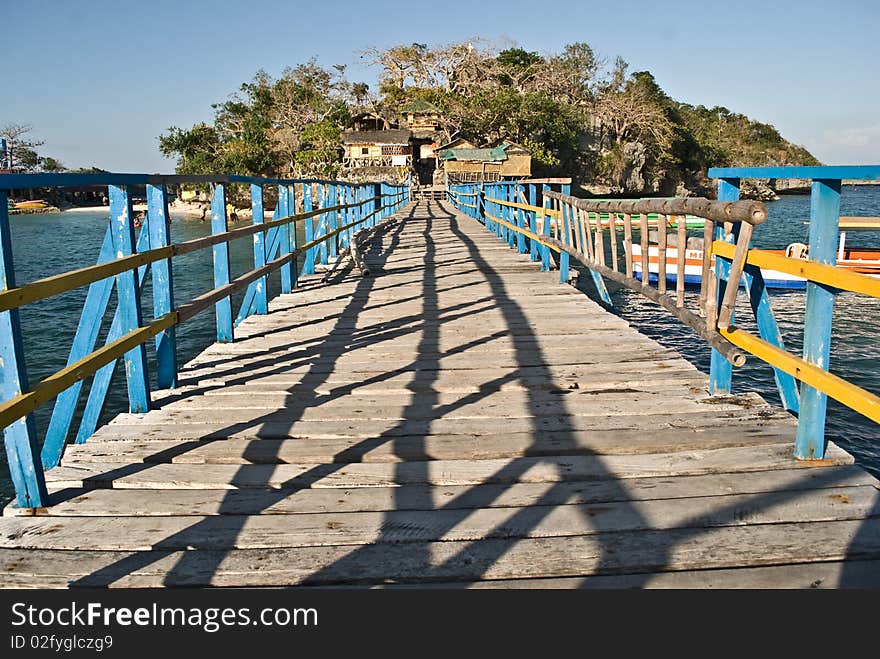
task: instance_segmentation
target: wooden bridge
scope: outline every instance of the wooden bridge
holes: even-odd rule
[[[66,445],[60,465],[45,471],[46,500],[39,506],[8,505],[0,522],[0,585],[9,587],[128,586],[446,585],[488,587],[880,587],[880,484],[830,442],[819,460],[793,458],[798,420],[755,395],[708,395],[707,376],[568,284],[543,263],[541,250],[560,241],[529,229],[510,217],[488,196],[485,224],[455,208],[479,205],[424,201],[404,205],[367,230],[349,267],[300,276],[297,287],[271,301],[266,314],[246,314],[235,330],[235,341],[212,345],[178,372],[175,387],[153,392],[150,412],[121,414],[82,443]],[[516,235],[531,235],[537,259],[510,247]],[[547,203],[544,218],[567,219]]]

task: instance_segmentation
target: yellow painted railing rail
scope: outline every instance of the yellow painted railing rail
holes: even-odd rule
[[[525,229],[523,229],[504,220],[487,213],[486,212],[485,217],[492,221],[529,238],[539,244],[547,247],[558,253],[562,251],[557,245],[546,241],[547,236],[542,236]]]
[[[880,424],[880,397],[790,353],[734,326],[725,330],[720,328],[719,333],[732,343],[774,367],[817,389],[870,419]]]
[[[880,279],[832,265],[782,256],[751,248],[745,262],[756,266],[802,277],[807,280],[844,290],[880,298]],[[734,257],[734,244],[715,240],[712,245],[712,252],[729,260]]]
[[[0,427],[5,427],[18,419],[27,415],[41,405],[53,399],[60,393],[75,383],[93,374],[103,366],[112,362],[164,330],[178,323],[178,312],[174,311],[159,318],[144,326],[117,339],[44,379],[30,391],[24,392],[0,405]]]
[[[509,201],[488,197],[484,201],[495,203],[504,206],[535,212],[539,215],[547,215],[553,217],[560,217],[560,212],[548,208],[544,208],[523,203]]]

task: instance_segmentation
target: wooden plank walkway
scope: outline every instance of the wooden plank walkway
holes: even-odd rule
[[[56,504],[34,517],[17,516],[11,507],[0,521],[0,557],[4,586],[103,586],[456,585],[518,587],[655,587],[880,586],[880,495],[877,482],[834,445],[820,464],[796,463],[791,457],[795,422],[754,395],[709,399],[704,376],[672,350],[660,346],[549,273],[443,203],[427,201],[405,209],[402,220],[374,239],[366,255],[372,277],[343,273],[328,285],[311,276],[294,294],[275,299],[268,316],[250,318],[237,329],[237,343],[211,346],[183,369],[180,389],[162,393],[161,406],[143,416],[122,414],[84,445],[69,447],[61,466],[46,474]]]

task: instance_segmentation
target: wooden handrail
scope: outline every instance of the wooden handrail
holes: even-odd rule
[[[509,201],[490,197],[486,197],[485,200],[486,201],[498,204],[502,206],[510,207],[528,211],[535,212],[540,215],[545,215],[553,217],[557,217],[561,214],[548,208],[544,208],[524,203]]]
[[[582,210],[595,213],[614,212],[626,214],[647,213],[656,213],[664,215],[684,215],[688,214],[718,222],[743,222],[754,225],[762,224],[767,218],[766,206],[760,201],[736,201],[732,202],[714,201],[703,198],[683,198],[668,200],[645,199],[637,201],[597,201],[575,197],[552,191],[544,191],[544,196],[564,202]]]

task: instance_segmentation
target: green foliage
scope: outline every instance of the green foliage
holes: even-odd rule
[[[214,121],[212,125],[201,123],[187,129],[171,127],[159,137],[159,148],[164,155],[177,158],[177,173],[184,174],[226,172],[235,174],[264,176],[296,174],[298,170],[307,173],[326,171],[328,162],[339,159],[340,130],[350,122],[350,109],[341,97],[343,86],[335,74],[311,61],[285,70],[280,79],[275,80],[263,71],[258,72],[252,80],[241,85],[239,92],[227,101],[213,105]],[[361,95],[367,93],[367,86],[361,85],[356,92]]]
[[[302,146],[294,157],[300,171],[328,178],[337,175],[340,169],[339,158],[340,153],[341,131],[337,125],[328,119],[320,122],[306,126],[302,133]]]
[[[527,68],[543,61],[543,58],[536,52],[529,52],[519,48],[510,48],[500,52],[496,59],[504,67],[511,70],[523,70]]]
[[[60,161],[52,157],[40,157],[40,168],[45,172],[62,172],[66,169]]]
[[[527,137],[523,139],[522,144],[531,154],[533,163],[545,168],[551,169],[559,165],[561,161],[555,154],[542,143],[538,142]]]
[[[185,128],[171,127],[158,140],[163,155],[177,158],[179,174],[226,172],[250,175],[338,175],[341,168],[341,132],[351,125],[352,117],[364,112],[393,125],[406,105],[422,100],[441,108],[446,139],[458,133],[480,144],[506,138],[529,148],[537,174],[573,176],[581,180],[605,183],[619,191],[635,179],[662,189],[683,180],[700,180],[708,167],[729,165],[816,164],[816,159],[804,148],[788,143],[774,127],[719,107],[709,108],[681,103],[668,96],[648,70],[627,74],[628,65],[618,56],[609,66],[584,42],[565,45],[560,53],[544,55],[516,47],[494,52],[476,41],[439,46],[415,43],[364,53],[382,69],[378,96],[364,83],[346,82],[343,67],[322,68],[313,60],[285,70],[277,81],[261,70],[228,101],[214,105],[214,122]]]
[[[169,128],[167,132],[159,137],[159,147],[162,154],[167,157],[178,157],[177,173],[186,175],[207,173],[222,171],[217,165],[216,161],[220,156],[220,141],[216,127],[200,123],[187,130],[174,127]]]
[[[787,142],[773,126],[755,121],[742,114],[732,112],[724,107],[707,108],[701,105],[695,107],[687,104],[676,104],[683,125],[696,145],[690,165],[699,168],[714,166],[812,165],[819,164],[818,160],[802,147]]]

